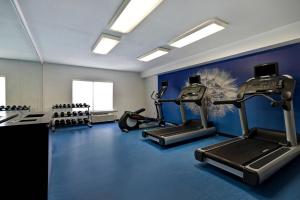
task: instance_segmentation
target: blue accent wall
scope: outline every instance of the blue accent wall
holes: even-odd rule
[[[239,85],[248,79],[252,77],[254,72],[253,67],[259,64],[271,62],[279,62],[279,73],[292,75],[297,82],[294,97],[295,121],[296,119],[297,132],[300,133],[300,43],[278,48],[258,53],[227,60],[199,66],[158,76],[158,84],[165,80],[169,80],[169,86],[164,98],[176,98],[181,89],[185,84],[189,77],[197,73],[200,69],[211,68],[217,68],[229,72],[233,77],[237,79],[237,84]],[[280,130],[285,130],[283,114],[282,110],[279,108],[273,108],[270,106],[270,102],[261,97],[250,99],[246,104],[246,108],[249,124],[249,128],[254,127],[259,127]],[[228,112],[225,117],[221,118],[211,119],[214,123],[220,133],[221,132],[236,135],[241,135],[241,130],[239,116],[236,107],[233,112]],[[170,122],[177,123],[181,122],[179,107],[173,103],[165,103],[163,106],[163,110],[166,120]],[[187,115],[189,119],[199,118],[199,116],[195,116],[191,111],[187,110]]]

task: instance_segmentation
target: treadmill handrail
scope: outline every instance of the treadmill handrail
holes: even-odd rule
[[[216,105],[229,104],[233,104],[237,102],[237,100],[235,99],[233,100],[222,100],[214,101],[213,104]]]
[[[184,102],[197,102],[201,100],[199,99],[182,99],[178,98],[176,99],[161,99],[157,101],[162,102],[173,102],[177,103]]]
[[[180,100],[180,102],[197,102],[201,100],[202,99],[184,99]]]
[[[176,102],[179,100],[177,99],[160,99],[157,101],[162,102]]]
[[[288,101],[286,100],[276,100],[269,96],[264,94],[255,94],[251,95],[246,98],[240,99],[224,100],[218,100],[213,102],[214,105],[229,104],[238,104],[246,101],[254,97],[258,96],[262,96],[270,100],[271,101],[271,105],[274,106],[280,106],[284,105],[285,101]]]

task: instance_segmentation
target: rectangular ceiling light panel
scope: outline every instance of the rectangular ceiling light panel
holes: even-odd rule
[[[107,54],[120,42],[120,38],[118,37],[106,34],[102,34],[96,44],[93,50],[94,53],[99,54]]]
[[[212,20],[210,20],[196,27],[180,36],[170,43],[170,46],[180,48],[195,42],[206,37],[222,30],[225,28],[226,23],[216,19]]]
[[[110,29],[111,30],[123,33],[128,33],[134,29],[139,23],[153,11],[163,0],[124,0],[123,4],[121,6],[118,10],[115,16],[113,17]]]
[[[166,54],[170,52],[168,51],[170,50],[162,48],[158,48],[144,55],[137,58],[137,59],[141,61],[146,62],[153,60]]]

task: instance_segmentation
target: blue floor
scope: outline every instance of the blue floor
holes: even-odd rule
[[[257,199],[300,200],[300,158],[293,161],[261,185],[257,187],[253,187],[243,184],[239,179],[213,167],[200,163],[194,159],[194,149],[202,147],[225,140],[227,138],[219,136],[204,139],[167,148],[163,148],[152,142],[143,140],[140,131],[134,131],[126,134],[121,132],[115,123],[95,125],[91,128],[69,128],[57,130],[53,135],[53,149],[52,172],[50,182],[49,200],[156,200],[165,200],[224,199]]]

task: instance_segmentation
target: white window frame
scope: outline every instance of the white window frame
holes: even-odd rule
[[[88,82],[92,82],[93,84],[92,84],[93,86],[92,91],[93,89],[92,105],[90,105],[92,110],[94,110],[95,103],[94,100],[95,99],[94,96],[94,85],[95,82],[106,83],[111,83],[112,85],[112,108],[107,110],[96,110],[99,111],[110,111],[114,110],[114,83],[111,81],[101,81],[89,80],[73,79],[72,82],[72,103],[86,103],[84,102],[73,102],[73,82],[76,81]]]
[[[6,83],[6,77],[2,75],[0,75],[0,78],[4,78],[4,103],[0,103],[2,105],[6,105],[7,99],[7,94],[6,90],[7,92]]]

